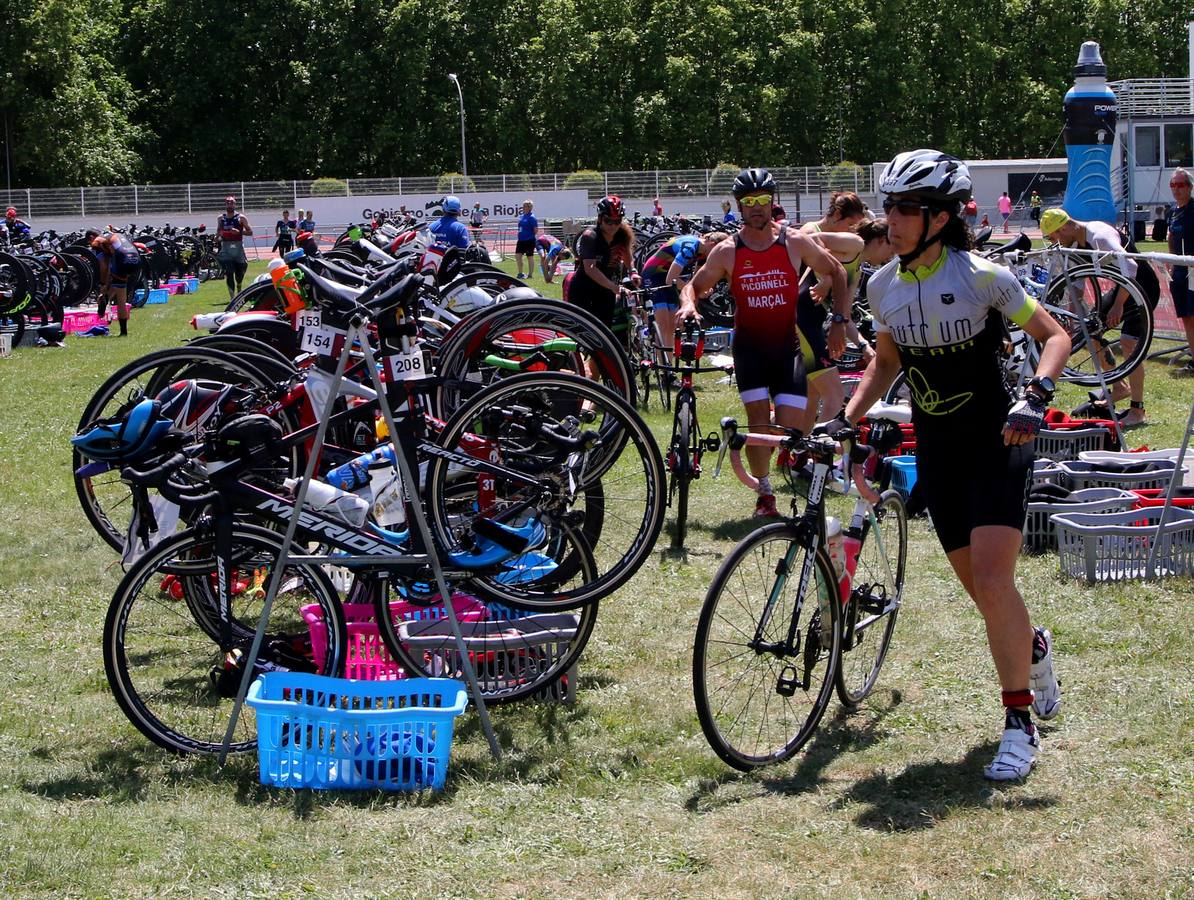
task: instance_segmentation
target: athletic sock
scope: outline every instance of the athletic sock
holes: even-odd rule
[[[762,496],[773,494],[773,490],[769,476],[765,475],[758,479],[758,486],[757,493]]]
[[[1016,729],[1031,735],[1035,733],[1035,727],[1031,720],[1030,714],[1027,710],[1010,707],[1006,709],[1005,720],[1005,729]]]
[[[118,319],[119,328],[120,336],[127,336],[128,332],[127,327],[128,323],[128,319]]]
[[[1032,663],[1035,664],[1040,662],[1047,655],[1048,649],[1043,630],[1038,628],[1034,632],[1032,655]]]

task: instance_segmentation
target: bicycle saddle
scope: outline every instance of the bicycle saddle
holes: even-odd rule
[[[867,411],[866,418],[872,420],[885,420],[903,424],[910,423],[912,419],[912,411],[910,406],[899,404],[894,404],[881,401],[875,404]]]

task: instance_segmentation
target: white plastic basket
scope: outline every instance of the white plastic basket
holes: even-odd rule
[[[1050,517],[1059,513],[1103,513],[1130,510],[1138,497],[1133,493],[1115,488],[1091,488],[1071,493],[1071,502],[1029,502],[1023,531],[1024,537],[1023,549],[1029,552],[1043,552],[1057,548],[1055,529]]]
[[[1097,450],[1081,452],[1078,457],[1079,461],[1096,463],[1105,462],[1122,462],[1167,460],[1176,461],[1180,453],[1179,447],[1134,453],[1128,452]],[[1194,467],[1184,466],[1184,486],[1194,486]]]
[[[1156,460],[1144,461],[1147,470],[1138,472],[1119,472],[1104,468],[1105,463],[1097,463],[1078,460],[1061,462],[1062,483],[1072,490],[1078,490],[1094,487],[1114,487],[1126,490],[1156,488],[1164,488],[1169,482],[1176,464],[1174,460]]]
[[[1057,461],[1078,459],[1081,452],[1098,450],[1105,446],[1109,431],[1105,426],[1098,425],[1087,428],[1063,429],[1042,429],[1035,438],[1035,450],[1037,458],[1045,458]]]
[[[1058,513],[1051,518],[1056,529],[1061,572],[1069,577],[1085,579],[1089,583],[1144,578],[1151,546],[1157,535],[1162,508],[1151,508],[1101,514],[1079,513]],[[1155,576],[1194,574],[1194,512],[1182,509],[1170,509],[1161,535],[1155,563]]]

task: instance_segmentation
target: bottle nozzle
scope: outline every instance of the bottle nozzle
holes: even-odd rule
[[[1099,44],[1093,40],[1082,43],[1077,63],[1073,70],[1073,75],[1077,77],[1082,76],[1106,76],[1107,68],[1102,59]]]

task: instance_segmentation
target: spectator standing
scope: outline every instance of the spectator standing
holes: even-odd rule
[[[534,203],[528,198],[522,205],[523,212],[518,221],[517,238],[515,252],[519,278],[531,279],[533,274],[538,226],[538,221],[532,211]],[[525,268],[523,263],[524,257],[526,261]]]
[[[431,224],[429,229],[434,236],[437,243],[458,247],[462,249],[469,247],[471,242],[467,228],[459,219],[462,209],[460,200],[454,196],[449,196],[444,199],[442,206],[442,215]]]
[[[653,200],[653,215],[657,217],[662,217],[664,213],[664,210],[658,197],[654,197]]]
[[[483,210],[479,201],[476,201],[470,213],[470,227],[472,231],[473,241],[480,241],[482,236],[482,228],[487,218],[487,213]]]
[[[1177,168],[1173,174],[1169,184],[1175,201],[1168,217],[1168,244],[1170,253],[1181,255],[1194,255],[1194,206],[1191,202],[1192,181],[1190,173],[1185,168]],[[1171,292],[1176,313],[1184,329],[1191,360],[1178,371],[1184,375],[1194,375],[1194,297],[1189,284],[1189,266],[1169,266]]]
[[[1035,188],[1032,192],[1029,203],[1030,207],[1030,214],[1033,221],[1039,228],[1042,211],[1042,199]]]
[[[313,232],[315,228],[315,224],[312,210],[305,211],[299,210],[297,229],[301,232]]]
[[[1009,230],[1008,225],[1012,210],[1012,202],[1007,191],[1004,191],[997,202],[998,210],[1002,218],[1002,232],[1006,234]]]
[[[978,207],[976,201],[972,198],[964,205],[962,216],[967,228],[972,232],[975,230],[976,226],[978,211]]]
[[[738,221],[737,215],[733,212],[729,201],[722,201],[722,208],[723,212],[722,223],[731,224]]]

